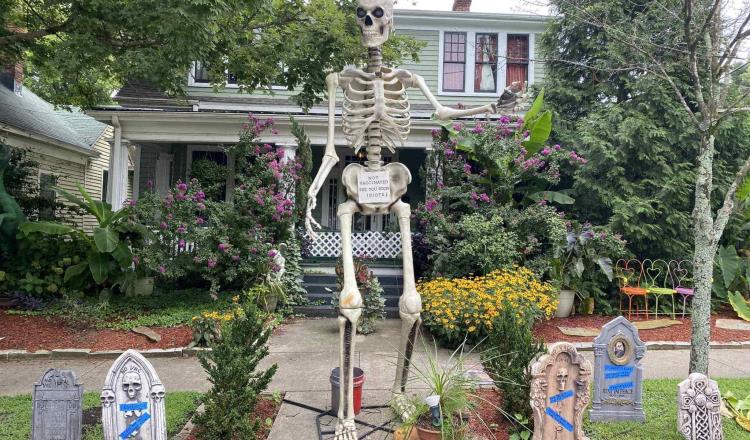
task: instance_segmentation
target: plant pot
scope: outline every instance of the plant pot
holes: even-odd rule
[[[272,313],[276,310],[278,302],[278,295],[267,295],[260,298],[260,304],[264,311],[268,313]]]
[[[582,314],[591,315],[594,313],[595,309],[595,300],[592,296],[587,298],[583,299],[581,306],[581,312]]]
[[[360,413],[362,404],[362,393],[365,376],[363,371],[359,368],[353,367],[353,403],[355,416]],[[331,388],[331,414],[336,415],[339,409],[340,379],[339,368],[337,367],[332,370],[330,378]]]
[[[154,277],[143,277],[135,280],[133,284],[132,291],[133,295],[138,296],[151,296],[153,292],[154,288]]]
[[[418,425],[415,426],[418,436],[419,440],[443,440],[442,432],[432,427],[429,428]],[[457,428],[455,438],[458,439],[464,439],[467,425],[465,420],[462,418],[464,420],[464,424],[459,428]]]
[[[562,289],[558,293],[558,304],[557,309],[555,313],[555,317],[562,318],[566,318],[570,316],[573,310],[575,297],[575,291]]]

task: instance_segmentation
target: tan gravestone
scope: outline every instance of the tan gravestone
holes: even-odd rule
[[[723,440],[721,408],[721,398],[718,384],[703,374],[694,373],[678,385],[678,429],[687,440]]]
[[[532,380],[531,385],[531,404],[533,412],[534,426],[533,440],[588,440],[583,431],[582,417],[590,399],[589,383],[591,379],[592,369],[591,363],[578,353],[573,344],[562,342],[550,346],[547,353],[540,357],[531,367]]]

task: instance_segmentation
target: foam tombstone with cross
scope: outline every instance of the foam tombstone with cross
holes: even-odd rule
[[[151,363],[135,350],[129,350],[124,353],[114,362],[107,375],[101,395],[104,440],[167,440],[167,435],[165,413],[165,389]]]

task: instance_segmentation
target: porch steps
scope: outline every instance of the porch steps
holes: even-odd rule
[[[295,312],[311,317],[334,317],[338,314],[331,304],[331,297],[337,286],[337,278],[333,265],[311,264],[302,264],[305,272],[303,282],[308,294],[309,305],[305,306],[295,307]],[[378,265],[374,264],[369,267],[376,275],[384,290],[383,296],[386,301],[386,314],[388,318],[398,318],[398,303],[403,284],[402,272],[400,268],[395,268],[391,265]]]

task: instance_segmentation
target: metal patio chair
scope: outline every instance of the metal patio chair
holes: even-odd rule
[[[648,259],[643,261],[644,273],[645,282],[643,286],[648,292],[654,296],[655,300],[655,306],[654,311],[655,319],[658,319],[660,297],[669,296],[672,303],[672,318],[675,319],[675,294],[677,293],[674,287],[675,285],[668,261],[659,259],[653,260]]]
[[[643,279],[643,265],[641,261],[635,259],[627,260],[622,259],[617,261],[615,268],[615,274],[619,286],[620,296],[620,313],[624,315],[623,302],[623,295],[628,297],[628,319],[631,319],[634,314],[637,316],[645,315],[647,319],[649,314],[648,299],[648,290],[640,286]],[[644,306],[644,311],[640,310],[637,303],[635,313],[633,313],[633,300],[639,297],[643,298]]]
[[[692,277],[690,269],[692,266],[692,262],[688,260],[673,260],[669,262],[675,283],[675,292],[680,295],[682,299],[682,318],[685,318],[686,314],[686,304],[688,299],[692,299],[695,293],[692,284]]]

